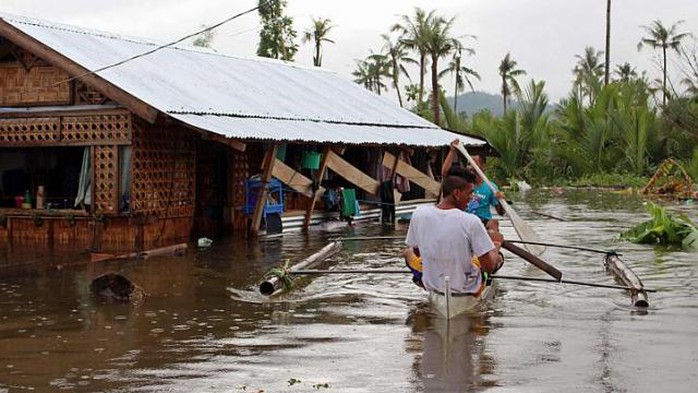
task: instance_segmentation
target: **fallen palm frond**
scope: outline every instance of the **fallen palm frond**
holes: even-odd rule
[[[662,163],[648,183],[640,192],[645,195],[654,195],[658,196],[667,195],[687,199],[693,197],[693,184],[691,178],[686,172],[682,165],[673,159],[669,158]]]
[[[628,240],[634,243],[645,244],[680,245],[685,249],[698,249],[698,226],[684,215],[671,216],[662,207],[651,202],[648,202],[647,207],[648,212],[652,216],[650,220],[641,223],[629,230],[621,234],[621,238]]]

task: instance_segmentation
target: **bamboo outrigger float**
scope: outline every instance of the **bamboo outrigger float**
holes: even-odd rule
[[[628,287],[633,305],[639,308],[645,308],[649,307],[647,291],[639,278],[620,258],[616,253],[608,253],[604,259],[604,264],[607,270],[613,273],[616,278]]]
[[[279,294],[285,290],[284,281],[284,276],[299,270],[311,268],[319,264],[329,257],[337,253],[342,248],[342,243],[339,239],[327,244],[327,245],[317,252],[313,254],[297,264],[287,268],[279,275],[269,275],[260,283],[259,288],[261,294],[270,296]]]

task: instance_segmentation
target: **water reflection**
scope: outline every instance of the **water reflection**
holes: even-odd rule
[[[421,356],[416,356],[413,366],[414,371],[426,392],[467,392],[479,387],[496,386],[497,382],[493,376],[497,362],[487,352],[486,344],[490,321],[486,313],[458,315],[450,320],[444,319],[425,308],[411,314],[412,333],[422,337],[422,345]]]

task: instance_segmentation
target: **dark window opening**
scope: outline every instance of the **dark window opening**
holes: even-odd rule
[[[0,149],[0,193],[1,197],[0,206],[7,208],[18,207],[18,197],[24,198],[28,192],[32,203],[31,207],[36,208],[36,201],[37,191],[41,185],[44,191],[44,208],[63,209],[72,209],[78,192],[78,186],[85,147],[33,147],[31,148],[6,148]]]

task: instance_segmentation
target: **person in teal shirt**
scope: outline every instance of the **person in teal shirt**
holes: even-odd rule
[[[467,169],[476,176],[476,181],[471,200],[466,211],[478,216],[488,230],[499,232],[498,220],[492,218],[491,207],[494,207],[498,214],[503,215],[505,212],[498,199],[503,197],[503,193],[498,188],[496,184],[492,182],[495,192],[480,178],[469,164]],[[485,162],[483,157],[475,155],[473,159],[483,172],[485,167]]]
[[[499,190],[496,184],[492,183],[497,192],[493,192],[484,180],[479,177],[472,167],[469,165],[465,168],[475,175],[476,181],[471,200],[466,210],[466,212],[476,215],[480,219],[487,230],[499,233],[499,224],[498,220],[492,218],[491,207],[494,207],[498,214],[505,215],[504,207],[499,203],[498,199],[504,198],[504,194]],[[456,150],[453,144],[455,141],[451,143],[451,148],[443,163],[442,170],[442,175],[446,175],[452,167],[454,159],[456,155]],[[483,157],[474,154],[473,160],[484,173],[485,167],[485,162]]]

